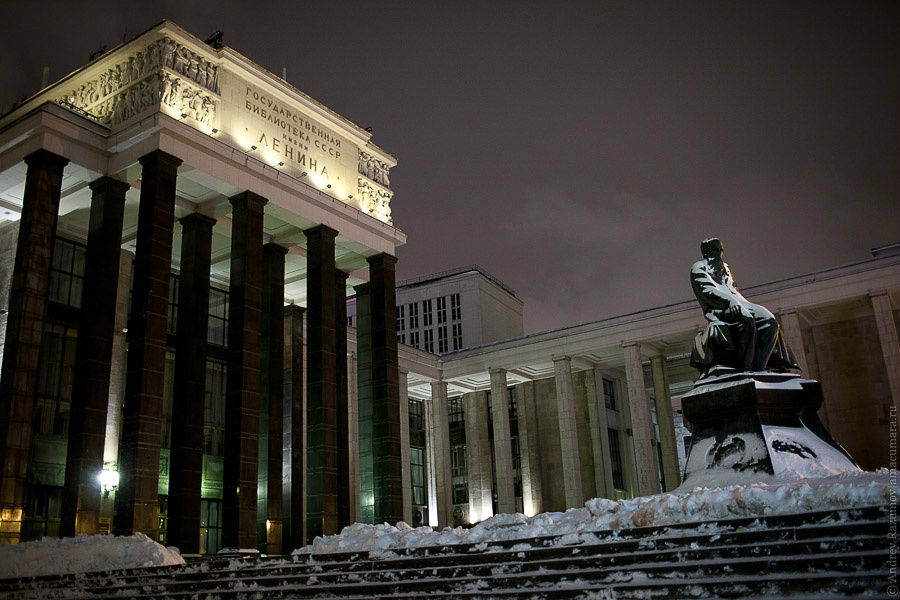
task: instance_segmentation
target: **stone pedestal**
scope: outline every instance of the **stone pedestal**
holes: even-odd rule
[[[823,400],[820,383],[793,374],[771,373],[732,373],[717,376],[712,375],[697,382],[694,389],[682,398],[684,421],[693,434],[692,444],[681,489],[687,489],[826,476],[859,469],[847,453],[830,435],[818,419],[816,412]]]

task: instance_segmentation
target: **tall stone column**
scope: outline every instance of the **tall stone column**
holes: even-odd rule
[[[492,403],[491,408],[493,423],[495,472],[496,476],[498,504],[498,511],[502,514],[512,514],[516,512],[516,505],[514,483],[514,474],[507,386],[506,371],[502,369],[490,369],[490,375]]]
[[[125,196],[130,185],[105,176],[91,183],[92,194],[82,306],[90,308],[81,311],[76,351],[66,462],[65,486],[60,535],[66,537],[82,534],[93,535],[98,533],[101,493],[98,475],[102,469],[107,407],[110,388],[110,370],[116,311],[116,298]]]
[[[402,496],[403,504],[402,511],[403,519],[407,524],[412,524],[412,496],[410,462],[410,447],[409,412],[407,373],[401,371],[399,375],[400,421],[401,474]]]
[[[0,494],[0,543],[19,543],[24,510],[28,457],[32,436],[32,422],[40,356],[40,348],[46,315],[49,270],[57,222],[63,170],[68,160],[44,150],[39,150],[26,157],[27,171],[15,259],[10,287],[5,340],[0,377]]]
[[[885,366],[893,405],[900,415],[900,342],[898,342],[898,333],[891,299],[886,291],[870,295],[877,327],[879,340],[882,351],[882,356]]]
[[[282,554],[293,549],[283,547],[283,440],[284,350],[284,280],[286,248],[273,243],[263,245],[261,349],[261,399],[265,412],[265,424],[261,424],[261,434],[266,432],[266,447],[259,450],[265,450],[266,481],[265,531],[266,539],[265,550],[267,554]]]
[[[429,465],[434,481],[434,495],[433,502],[429,500],[429,514],[433,511],[437,518],[438,527],[452,526],[453,522],[452,479],[449,431],[447,381],[432,381],[431,386],[431,402],[425,405],[430,415],[426,440],[429,447]]]
[[[125,397],[119,453],[119,484],[115,500],[114,532],[118,535],[129,535],[139,530],[154,539],[158,533],[158,486],[169,286],[170,279],[176,179],[180,159],[158,150],[141,157],[142,173],[134,269],[131,317],[128,328],[128,352]]]
[[[351,444],[359,444],[357,439],[350,440],[349,431],[349,392],[348,377],[346,284],[349,274],[335,269],[335,351],[336,397],[337,466],[338,520],[338,531],[353,523],[351,515],[351,498],[350,466]]]
[[[598,496],[610,499],[615,499],[615,488],[613,482],[609,440],[609,426],[603,386],[603,374],[600,369],[595,367],[594,372],[594,377],[597,395],[595,423],[591,423],[592,433],[592,440],[595,444],[594,449],[594,455],[595,465],[599,465],[601,472],[597,476],[597,490]],[[599,449],[593,439],[595,430],[599,443]]]
[[[793,352],[801,370],[801,374],[805,377],[811,376],[805,350],[800,321],[798,312],[793,310],[780,314],[781,327],[785,340]]]
[[[659,441],[662,457],[662,469],[664,480],[664,490],[670,491],[676,488],[681,483],[678,465],[678,459],[669,385],[666,369],[666,357],[662,355],[651,356],[651,366],[653,379],[655,403],[659,433]]]
[[[339,532],[338,446],[337,372],[335,298],[335,245],[336,231],[324,225],[319,225],[304,232],[307,239],[307,340],[307,535],[311,538],[320,535],[331,535]]]
[[[600,419],[600,403],[599,398],[602,393],[602,386],[597,387],[595,369],[584,373],[584,383],[588,422],[588,430],[591,442],[590,453],[594,486],[590,491],[583,490],[586,496],[597,497],[606,497],[606,491]]]
[[[305,505],[306,501],[305,484],[305,412],[303,376],[303,318],[305,309],[292,304],[283,308],[284,345],[283,410],[284,437],[290,442],[284,446],[283,466],[288,476],[283,478],[283,499],[285,508],[283,532],[283,545],[286,551],[298,548],[305,544]]]
[[[518,429],[520,445],[520,459],[523,489],[523,509],[526,515],[533,516],[543,511],[542,480],[540,470],[540,449],[534,392],[534,383],[529,381],[518,385],[516,389],[518,405]]]
[[[200,515],[201,485],[203,481],[203,424],[206,407],[206,341],[209,328],[209,273],[212,256],[212,233],[216,220],[198,213],[194,213],[181,218],[181,277],[178,287],[178,315],[175,345],[175,380],[172,403],[172,450],[169,460],[169,515],[168,542],[182,550],[182,554],[198,554],[200,550]]]
[[[658,487],[656,479],[655,459],[653,455],[651,426],[649,410],[644,382],[640,344],[636,342],[623,344],[625,359],[625,366],[633,444],[634,462],[639,496],[651,495],[658,492]]]
[[[358,444],[360,512],[360,522],[375,524],[375,499],[373,460],[373,368],[371,309],[371,297],[370,284],[366,283],[354,287],[357,298],[356,306],[357,318],[357,356]]]
[[[360,450],[359,435],[358,361],[356,351],[348,354],[348,367],[347,371],[348,381],[348,404],[349,408],[348,429],[348,434],[350,442],[350,482],[350,508],[351,522],[360,522],[360,471],[359,454]]]
[[[104,463],[118,463],[118,446],[121,432],[122,410],[124,399],[125,377],[127,361],[127,332],[131,287],[132,267],[134,254],[127,250],[119,250],[119,264],[118,283],[116,295],[116,311],[110,372],[110,386],[108,402],[104,454]]]
[[[268,200],[252,192],[246,191],[230,199],[233,209],[230,272],[229,322],[228,327],[228,360],[226,384],[224,470],[223,479],[223,547],[239,549],[257,549],[257,510],[259,414],[260,350],[263,225],[264,207]]]
[[[575,410],[574,387],[571,369],[571,357],[553,357],[554,364],[556,395],[558,410],[558,422],[562,458],[563,480],[567,508],[579,507],[584,503],[581,479],[579,450]]]
[[[486,392],[473,392],[464,395],[464,419],[466,438],[466,455],[469,489],[469,522],[476,523],[493,516],[492,465],[489,432],[489,422]]]
[[[382,253],[368,258],[370,279],[371,374],[372,398],[372,448],[375,518],[376,523],[386,522],[395,523],[402,520],[403,501],[400,432],[399,364],[397,347],[396,322],[395,257]]]

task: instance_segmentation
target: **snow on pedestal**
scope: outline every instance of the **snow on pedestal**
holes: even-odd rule
[[[166,548],[140,532],[130,536],[99,535],[95,536],[80,535],[73,538],[51,538],[14,545],[0,546],[0,579],[47,575],[53,575],[169,565],[181,565],[185,562],[175,548]]]

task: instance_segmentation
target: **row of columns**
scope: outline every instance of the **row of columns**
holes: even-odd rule
[[[538,422],[533,383],[517,386],[517,416],[524,511],[534,515],[545,508],[542,488],[539,428],[553,427],[558,436],[562,469],[561,477],[566,507],[579,507],[589,496],[614,497],[606,408],[602,399],[602,373],[599,367],[594,368],[586,394],[595,489],[583,490],[581,453],[584,448],[579,444],[576,394],[570,356],[554,357],[554,382],[557,420],[555,424]],[[516,512],[506,370],[490,368],[493,454],[491,448],[486,392],[472,392],[465,395],[464,414],[469,497],[469,519],[474,522],[492,515],[492,497],[496,494],[498,511],[502,513]],[[632,473],[638,495],[654,494],[659,489],[650,410],[645,390],[641,348],[639,343],[623,344],[627,395],[621,402],[624,419],[623,429],[630,429],[632,439],[628,470]],[[447,381],[436,381],[431,383],[432,401],[426,405],[428,462],[431,468],[429,503],[437,508],[437,517],[431,525],[452,525],[452,488],[450,468],[449,426],[447,416]],[[655,402],[663,460],[662,468],[665,489],[670,490],[680,484],[669,388],[663,354],[650,357]],[[492,482],[492,470],[495,474],[496,490]]]
[[[304,402],[302,331],[303,309],[283,306],[285,249],[262,241],[265,198],[248,191],[233,197],[223,497],[223,545],[234,548],[257,548],[257,504],[259,461],[264,460],[266,537],[262,542],[269,552],[281,552],[283,538],[295,547],[315,535],[336,533],[351,520],[345,288],[348,275],[334,268],[335,230],[322,225],[306,231],[308,246],[308,362]],[[102,470],[107,421],[121,431],[117,455],[119,474],[114,531],[123,535],[138,530],[154,536],[158,529],[158,484],[169,287],[178,158],[157,150],[141,158],[142,176],[128,337],[127,372],[121,423],[110,390],[114,340],[117,336],[116,305],[122,302],[120,249],[127,184],[104,176],[93,183],[83,303],[77,347],[61,534],[97,533],[101,492],[97,476]],[[12,278],[0,388],[0,542],[17,543],[21,533],[34,400],[47,304],[47,286],[65,159],[42,150],[27,157],[28,171]],[[195,213],[182,219],[182,257],[174,388],[170,490],[169,541],[188,553],[198,552],[199,539],[210,263],[213,219]],[[361,401],[367,404],[372,433],[369,443],[375,468],[372,493],[377,518],[396,522],[402,518],[399,387],[394,312],[394,257],[382,254],[369,258],[372,281],[363,290],[371,327],[359,344]],[[260,431],[260,409],[266,418],[266,431]]]

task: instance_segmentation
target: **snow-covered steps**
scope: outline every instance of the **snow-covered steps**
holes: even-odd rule
[[[185,566],[2,581],[0,587],[1,598],[378,598],[530,598],[815,597],[888,596],[890,551],[888,507],[882,506],[755,518],[743,518],[614,531],[585,532],[535,538],[386,551],[303,555],[287,558],[215,560]]]

